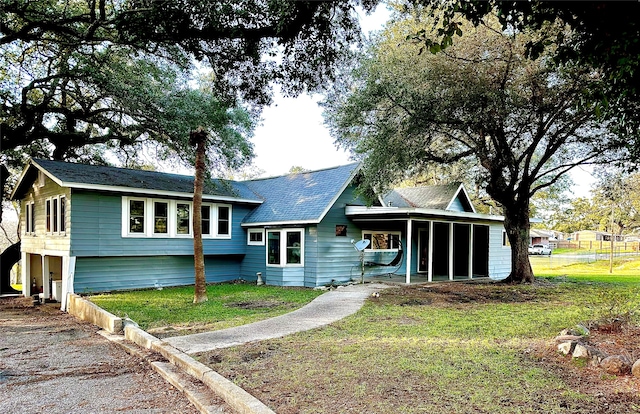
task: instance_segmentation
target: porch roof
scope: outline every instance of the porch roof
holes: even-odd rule
[[[446,219],[452,221],[456,220],[467,221],[485,221],[504,222],[504,216],[491,215],[478,213],[453,211],[437,209],[419,208],[379,207],[346,206],[344,213],[354,221],[364,220],[387,219],[438,219]]]

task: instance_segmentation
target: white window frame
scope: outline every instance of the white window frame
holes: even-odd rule
[[[260,246],[264,246],[265,244],[265,233],[264,229],[249,229],[247,233],[247,245]],[[261,236],[261,241],[251,241],[251,234],[260,234]]]
[[[173,206],[173,214],[174,222],[172,226],[173,231],[172,236],[178,238],[189,238],[193,237],[193,203],[190,201],[182,201],[176,200],[172,202]],[[178,233],[178,219],[177,215],[178,211],[177,204],[183,204],[188,205],[189,211],[188,232],[183,234]]]
[[[58,225],[59,235],[65,235],[67,226],[66,223],[66,217],[68,213],[67,199],[66,195],[58,195],[58,217],[59,221]],[[63,211],[63,204],[65,209]],[[64,199],[64,203],[63,202]]]
[[[64,236],[66,233],[66,221],[65,224],[65,230],[62,230],[62,221],[66,219],[67,210],[66,205],[66,195],[58,195],[56,196],[52,196],[45,199],[44,211],[45,219],[45,231],[47,235],[57,235]],[[65,201],[65,219],[62,218],[61,201],[63,198]],[[47,217],[47,203],[50,207],[49,215]]]
[[[233,221],[232,210],[232,206],[228,204],[215,204],[215,237],[223,239],[230,239],[232,236],[232,225]],[[219,231],[219,211],[222,206],[228,208],[228,234],[220,234]]]
[[[371,234],[373,239],[373,234],[378,234],[397,235],[400,242],[400,246],[396,247],[393,247],[389,249],[373,249],[373,243],[370,243],[365,250],[368,251],[372,251],[374,250],[378,252],[396,252],[400,249],[402,235],[401,231],[379,230],[362,230],[361,235],[364,240],[366,234]]]
[[[269,257],[268,246],[265,250],[265,262],[268,267],[290,268],[295,267],[304,267],[304,260],[305,252],[304,248],[305,244],[305,228],[283,228],[279,229],[266,229],[264,240],[267,238],[269,233],[280,233],[280,264],[269,264]],[[287,251],[286,238],[287,232],[296,232],[300,233],[300,263],[286,263]]]
[[[193,238],[193,224],[194,214],[192,201],[184,200],[175,200],[156,198],[152,198],[129,196],[122,196],[122,237],[152,238]],[[203,203],[202,206],[210,207],[210,233],[201,235],[206,239],[232,239],[233,208],[231,204]],[[129,224],[131,219],[130,212],[130,201],[142,201],[144,204],[144,231],[140,233],[130,232]],[[167,203],[168,212],[167,225],[168,229],[167,233],[155,233],[155,203]],[[178,204],[185,204],[189,206],[189,230],[188,234],[178,234],[177,228],[178,222],[177,214],[178,210]],[[229,234],[219,234],[218,222],[220,206],[229,208]]]
[[[35,235],[35,220],[34,216],[35,210],[35,204],[34,200],[29,202],[25,203],[25,235]]]
[[[153,219],[150,214],[149,199],[138,197],[126,197],[122,197],[122,237],[148,237],[149,233],[150,225]],[[144,204],[143,232],[130,232],[130,201],[142,201]]]
[[[152,237],[161,238],[167,238],[171,236],[172,226],[172,204],[170,200],[160,199],[149,199],[148,202],[149,207],[148,209],[150,218],[145,217],[145,221],[149,222],[149,232]],[[155,210],[155,203],[163,203],[167,204],[167,232],[163,233],[157,233],[155,230],[155,221],[156,217]]]

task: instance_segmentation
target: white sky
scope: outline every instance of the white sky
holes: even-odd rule
[[[253,140],[256,157],[253,162],[255,166],[265,171],[264,177],[286,174],[292,166],[299,166],[310,170],[314,170],[346,164],[353,161],[349,158],[349,153],[337,148],[328,130],[323,124],[322,109],[316,104],[322,97],[305,94],[295,98],[285,98],[280,95],[276,95],[273,105],[263,109],[262,116],[263,121],[262,125],[255,129]],[[373,30],[380,30],[389,17],[389,12],[384,5],[380,5],[372,15],[361,14],[361,26],[365,34]]]

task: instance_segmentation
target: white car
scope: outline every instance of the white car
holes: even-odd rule
[[[535,244],[531,246],[530,246],[528,250],[529,254],[532,255],[551,255],[552,251],[549,247],[548,245],[539,244]]]

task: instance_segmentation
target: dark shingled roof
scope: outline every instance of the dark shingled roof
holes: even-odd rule
[[[461,184],[459,181],[445,185],[423,186],[418,187],[396,188],[391,191],[382,197],[383,205],[404,208],[415,208],[436,209],[445,210],[457,194]]]
[[[39,159],[33,161],[58,179],[66,183],[122,187],[149,190],[174,192],[192,194],[194,177],[185,175],[102,166],[71,163]],[[211,196],[230,197],[248,200],[263,201],[260,197],[247,188],[244,183],[217,179],[205,182],[204,194]]]
[[[331,202],[335,199],[351,180],[359,164],[355,163],[311,172],[306,172],[270,178],[254,180],[245,182],[250,189],[264,197],[265,202],[246,216],[243,222],[248,224],[253,223],[286,222],[308,221],[312,222],[319,221]]]

